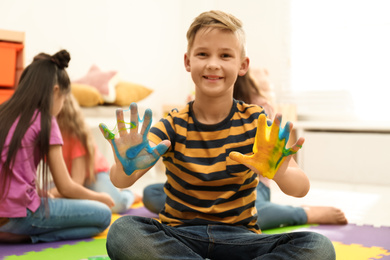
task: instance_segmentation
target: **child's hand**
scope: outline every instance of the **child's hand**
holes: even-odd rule
[[[99,196],[97,200],[98,201],[99,201],[107,205],[110,209],[115,206],[114,200],[113,200],[109,194],[101,192],[102,193],[98,192]]]
[[[117,109],[116,113],[117,121],[117,125],[119,133],[119,138],[115,138],[115,135],[103,124],[99,125],[101,131],[105,138],[111,143],[116,162],[121,164],[124,172],[128,175],[130,175],[136,170],[146,169],[154,165],[162,154],[165,153],[169,146],[164,141],[155,147],[151,148],[148,141],[147,136],[151,125],[152,111],[149,109],[146,110],[144,116],[141,131],[138,133],[139,124],[138,109],[136,103],[132,103],[130,106],[130,130],[128,133],[125,122],[122,109]]]
[[[267,178],[272,179],[279,168],[283,165],[283,170],[285,171],[287,167],[287,162],[291,159],[291,155],[296,153],[303,145],[304,139],[300,138],[291,148],[287,149],[285,147],[292,129],[292,124],[288,121],[284,129],[280,129],[281,118],[281,114],[277,114],[272,125],[268,127],[265,115],[261,114],[259,117],[257,130],[253,147],[253,154],[248,156],[242,154],[238,152],[230,152],[229,157],[234,160],[245,165],[251,169]],[[287,160],[286,164],[283,164]]]

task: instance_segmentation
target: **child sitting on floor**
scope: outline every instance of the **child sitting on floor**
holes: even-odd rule
[[[111,182],[108,174],[110,167],[108,162],[100,152],[94,141],[89,128],[86,124],[79,105],[71,93],[65,98],[63,107],[57,117],[57,121],[63,137],[63,156],[69,173],[74,181],[92,190],[109,194],[116,204],[111,209],[113,213],[123,213],[137,200],[141,199],[128,189],[119,190]],[[63,197],[55,187],[50,192],[55,197]]]
[[[71,56],[65,49],[53,55],[41,53],[36,56],[31,64],[24,69],[15,92],[9,100],[0,105],[0,149],[1,153],[0,166],[0,242],[48,242],[71,239],[89,238],[102,232],[109,226],[111,219],[111,213],[110,208],[114,206],[114,202],[109,195],[92,191],[73,181],[69,176],[62,154],[62,148],[63,140],[55,117],[60,112],[65,98],[70,93],[70,80],[66,70]],[[50,198],[47,193],[49,174],[49,169],[59,192],[63,195],[63,199]],[[42,177],[42,190],[37,190],[37,170]]]
[[[271,180],[259,175],[259,183],[257,187],[256,206],[258,213],[258,224],[261,230],[271,229],[283,226],[310,224],[347,224],[347,220],[343,211],[337,208],[328,206],[313,206],[295,207],[287,205],[282,205],[274,203],[270,201],[271,196],[270,185]],[[274,109],[271,103],[265,95],[262,95],[259,85],[249,70],[244,76],[238,76],[237,80],[234,85],[233,97],[237,100],[241,100],[249,104],[255,104],[263,107],[269,118],[273,120],[274,114]],[[143,196],[143,202],[146,208],[155,213],[159,213],[163,208],[167,197],[164,191],[164,183],[150,184],[144,189]],[[268,79],[262,78],[261,82],[265,83]]]
[[[138,109],[136,103],[130,106],[130,132],[126,128],[122,108],[116,112],[119,135],[116,139],[105,125],[101,125],[101,131],[111,144],[116,159],[109,176],[116,187],[129,187],[147,172],[162,155],[166,169],[167,181],[164,188],[167,196],[164,208],[159,215],[161,222],[154,219],[135,216],[124,216],[115,221],[110,228],[107,238],[107,251],[111,259],[318,259],[335,259],[334,247],[329,239],[315,232],[294,232],[274,235],[262,234],[257,224],[257,211],[255,207],[256,191],[259,174],[273,178],[283,192],[290,196],[301,197],[306,195],[310,186],[308,178],[293,159],[292,154],[298,151],[305,141],[301,137],[289,150],[284,147],[293,126],[288,123],[284,129],[280,129],[281,115],[277,114],[270,130],[267,125],[264,110],[256,105],[250,105],[233,99],[233,87],[237,77],[245,75],[250,64],[245,51],[245,37],[241,21],[232,15],[219,11],[211,11],[200,14],[191,25],[187,33],[188,47],[184,56],[185,66],[195,84],[195,100],[179,111],[173,112],[150,128],[152,114],[151,110],[146,110],[142,126],[139,130]]]

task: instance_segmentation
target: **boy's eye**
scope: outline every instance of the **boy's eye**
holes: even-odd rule
[[[207,56],[207,54],[203,52],[201,52],[196,55],[198,56],[203,56],[201,57]]]
[[[224,58],[228,58],[232,56],[229,54],[222,54],[221,57]]]

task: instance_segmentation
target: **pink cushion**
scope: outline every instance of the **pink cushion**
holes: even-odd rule
[[[84,84],[92,86],[98,90],[101,94],[104,101],[108,103],[113,103],[116,98],[116,92],[115,87],[119,81],[119,76],[117,71],[102,71],[97,65],[92,65],[86,75],[81,78],[77,80],[73,81],[73,83]]]

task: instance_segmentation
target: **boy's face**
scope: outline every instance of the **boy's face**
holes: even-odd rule
[[[226,95],[232,97],[234,84],[238,75],[242,76],[247,72],[249,64],[249,58],[241,56],[242,47],[240,42],[237,37],[233,32],[226,30],[206,28],[202,28],[196,33],[192,47],[189,53],[185,53],[185,66],[187,71],[191,72],[191,76],[196,86],[196,95],[204,95],[218,97]]]

